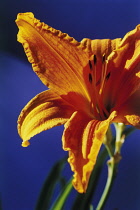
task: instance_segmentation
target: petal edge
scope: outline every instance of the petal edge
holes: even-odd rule
[[[57,126],[65,123],[71,115],[73,112],[73,108],[62,99],[50,90],[48,90],[39,94],[30,101],[29,102],[24,108],[21,112],[21,113],[18,120],[18,130],[19,134],[23,140],[23,146],[27,146],[29,145],[28,140],[35,135],[45,130],[47,130],[55,126]]]

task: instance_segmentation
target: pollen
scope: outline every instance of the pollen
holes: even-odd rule
[[[97,60],[97,59],[96,55],[93,55],[93,59],[94,65],[96,64]]]
[[[106,77],[106,79],[107,81],[110,77],[111,73],[109,72]]]
[[[90,60],[89,61],[89,66],[92,71],[92,64]]]
[[[97,56],[95,55],[92,56],[94,57],[90,60],[89,61],[89,69],[94,71],[91,72],[91,70],[88,76],[88,78],[89,82],[94,86],[95,89],[98,85],[100,85],[98,89],[99,96],[100,95],[101,95],[105,86],[105,84],[108,80],[110,78],[111,72],[107,72],[107,69],[108,61],[105,54],[103,54],[101,62],[102,62],[101,70],[99,70],[98,62],[97,60]],[[100,78],[99,76],[97,81],[97,73],[98,75],[100,71]]]
[[[92,76],[90,72],[89,75],[89,82],[92,83]]]

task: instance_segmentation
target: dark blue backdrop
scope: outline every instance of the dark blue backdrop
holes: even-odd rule
[[[21,140],[17,133],[16,126],[16,122],[20,111],[27,102],[38,93],[46,89],[33,72],[30,65],[27,61],[21,45],[16,40],[17,28],[14,22],[16,18],[17,13],[30,11],[34,13],[35,17],[45,22],[55,28],[67,33],[79,41],[84,37],[93,39],[100,38],[112,38],[123,37],[125,33],[133,29],[140,21],[140,4],[139,0],[61,0],[20,0],[16,1],[4,0],[0,4],[0,74],[0,99],[0,117],[1,115],[0,125],[0,187],[3,210],[33,210],[40,191],[44,181],[51,168],[55,162],[65,156],[66,152],[62,151],[61,146],[61,138],[63,127],[58,127],[40,134],[32,139],[31,144],[28,148],[21,148]],[[124,210],[140,210],[140,201],[139,197],[140,191],[140,133],[137,129],[134,134],[129,137],[126,141],[122,151],[123,158],[119,167],[119,172],[110,197],[107,203],[105,210],[111,210],[115,209]],[[96,195],[95,204],[99,198],[103,186],[101,182]],[[106,168],[105,166],[101,180],[106,179]],[[65,175],[69,176],[72,174],[68,166]]]

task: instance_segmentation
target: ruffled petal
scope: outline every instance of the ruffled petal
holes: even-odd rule
[[[108,69],[110,69],[110,77],[108,82],[107,83],[107,87],[104,96],[106,99],[106,101],[108,97],[108,103],[110,103],[110,107],[115,107],[115,109],[126,101],[140,86],[140,25],[138,25],[135,29],[126,34],[125,36],[120,43],[118,47],[109,57],[108,65]],[[112,87],[111,91],[110,92],[110,87]]]
[[[66,34],[54,29],[47,25],[46,25],[33,17],[35,16],[31,13],[22,13],[18,15],[16,22],[19,28],[18,41],[22,43],[29,61],[32,65],[33,69],[37,74],[43,83],[59,95],[69,102],[70,102],[79,110],[88,110],[90,109],[89,105],[94,94],[90,84],[89,74],[90,74],[89,64],[89,60],[92,54],[96,54],[98,60],[97,67],[97,74],[101,75],[102,58],[103,54],[107,55],[119,45],[120,39],[111,40],[107,39],[101,40],[97,40],[83,39],[81,43],[70,37]]]
[[[18,14],[16,22],[19,28],[18,41],[22,43],[26,54],[30,63],[32,63],[33,70],[35,71],[43,83],[59,95],[67,95],[68,93],[75,92],[83,98],[87,98],[89,101],[89,96],[85,86],[82,72],[84,67],[88,62],[89,54],[84,50],[84,46],[78,42],[73,38],[70,37],[66,34],[54,29],[51,27],[42,23],[34,17],[33,13],[22,13]]]
[[[80,193],[86,192],[87,186],[89,181],[90,175],[93,169],[96,162],[97,156],[98,154],[103,141],[107,130],[110,123],[114,118],[116,114],[115,110],[107,120],[103,121],[93,120],[88,117],[83,113],[78,112],[74,112],[70,119],[65,125],[65,129],[62,137],[63,145],[64,150],[69,151],[69,158],[68,160],[71,166],[72,171],[74,171],[74,177],[73,184],[76,190]]]
[[[29,144],[28,140],[35,135],[45,130],[47,130],[55,126],[57,126],[65,123],[72,114],[74,112],[72,107],[50,90],[48,90],[39,94],[30,101],[24,108],[21,112],[21,113],[18,120],[18,130],[19,134],[23,140],[23,146],[28,146]]]

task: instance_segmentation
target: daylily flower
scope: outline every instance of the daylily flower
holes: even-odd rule
[[[115,122],[119,122],[132,125],[140,129],[140,37],[140,25],[125,35],[123,39],[118,38],[113,40],[108,39],[98,40],[83,39],[80,43],[66,34],[54,29],[34,18],[33,13],[18,14],[16,22],[19,28],[18,41],[22,43],[26,54],[35,72],[41,80],[49,89],[39,94],[35,97],[25,106],[20,115],[18,121],[18,130],[20,135],[23,140],[22,146],[28,146],[30,138],[39,133],[52,127],[64,124],[65,128],[62,138],[63,149],[69,152],[69,157],[68,161],[74,174],[73,184],[76,190],[81,193],[86,192],[87,187],[90,176],[96,162],[97,157],[110,123]]]

